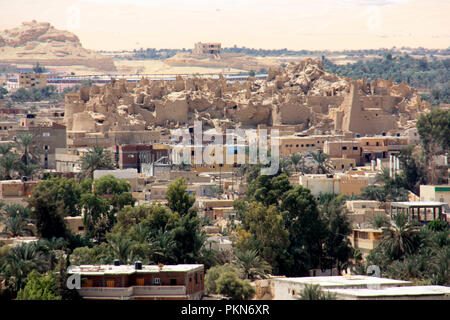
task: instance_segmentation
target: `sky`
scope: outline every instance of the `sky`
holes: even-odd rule
[[[25,21],[49,22],[57,28],[71,31],[77,35],[85,48],[97,50],[126,50],[138,48],[193,48],[195,42],[221,42],[223,47],[242,46],[250,48],[306,50],[321,50],[370,49],[400,47],[446,48],[450,46],[450,0],[183,0],[0,0],[0,30],[16,27]]]

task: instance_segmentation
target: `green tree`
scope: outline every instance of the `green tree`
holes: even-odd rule
[[[33,133],[29,132],[25,132],[17,135],[16,144],[21,153],[21,160],[24,165],[35,164],[37,163],[39,158],[37,154],[37,137]]]
[[[4,209],[3,207],[4,215],[0,217],[0,222],[4,223],[3,233],[13,237],[29,235],[33,235],[33,231],[29,224],[31,223],[30,215],[30,210],[22,205],[17,204],[7,205]]]
[[[43,238],[50,239],[54,237],[59,238],[59,237],[66,238],[70,235],[64,220],[65,213],[64,202],[61,200],[54,201],[54,195],[51,190],[43,188],[35,188],[27,201],[32,211],[32,216],[36,222],[36,226],[39,236]]]
[[[107,152],[101,147],[95,146],[94,148],[85,154],[80,158],[81,164],[81,168],[83,172],[84,176],[88,177],[93,178],[93,173],[95,170],[110,169],[114,169],[114,163],[111,155]]]
[[[219,265],[212,267],[206,271],[205,278],[204,283],[205,281],[205,289],[208,294],[218,294],[217,285],[217,281],[221,275],[225,273],[232,272],[236,273],[238,275],[239,273],[237,269],[230,264],[226,264],[222,265]]]
[[[225,296],[230,298],[232,300],[248,300],[252,298],[255,294],[255,290],[250,284],[249,280],[245,280],[239,279],[235,272],[225,272],[219,276],[216,282],[217,290],[218,293]]]
[[[241,269],[245,279],[252,279],[250,280],[257,279],[266,278],[269,272],[271,272],[271,268],[269,264],[259,257],[258,251],[254,250],[247,250],[239,251],[239,250],[235,253],[236,257],[236,266]]]
[[[392,222],[390,226],[383,229],[381,245],[393,259],[398,259],[406,254],[410,254],[414,252],[417,248],[417,226],[413,223],[408,220],[408,215],[401,213],[397,213],[394,217]]]
[[[33,66],[33,72],[38,73],[45,73],[46,71],[45,67],[42,67],[39,62],[35,62],[37,63]]]
[[[326,174],[332,171],[332,166],[330,160],[330,155],[326,154],[319,150],[319,151],[311,153],[312,157],[316,164],[317,168],[317,173],[320,174]]]
[[[93,186],[94,193],[82,193],[80,202],[83,210],[84,210],[83,221],[88,235],[94,238],[98,241],[105,241],[106,237],[106,233],[111,231],[116,221],[116,213],[128,205],[133,206],[135,202],[135,200],[129,191],[131,186],[125,180],[117,180],[111,175],[106,175],[94,181]]]
[[[285,193],[282,198],[281,209],[283,216],[284,224],[289,233],[289,241],[290,245],[288,249],[289,255],[289,260],[284,263],[283,273],[290,275],[300,275],[307,274],[307,270],[311,268],[315,268],[319,266],[322,258],[324,245],[327,235],[327,226],[321,217],[317,203],[310,190],[301,186],[295,188]]]
[[[46,275],[40,275],[34,270],[28,274],[27,279],[27,283],[24,288],[19,290],[17,297],[17,300],[61,300],[61,296],[57,295],[57,287],[56,283],[54,279],[54,275],[50,274]]]
[[[327,227],[327,235],[325,241],[325,253],[331,270],[335,265],[339,275],[342,269],[348,264],[348,262],[352,255],[353,251],[348,237],[352,232],[351,224],[348,218],[347,212],[344,208],[344,204],[345,202],[342,196],[338,196],[322,206],[321,207],[321,211],[323,215],[325,224]]]
[[[1,173],[4,179],[7,180],[11,180],[15,175],[19,167],[20,163],[20,158],[15,154],[11,153],[7,153],[0,158],[0,165]]]
[[[275,206],[265,207],[262,203],[256,202],[251,202],[249,208],[242,221],[242,228],[239,232],[239,237],[235,246],[240,250],[259,250],[262,259],[269,263],[275,273],[279,273],[280,268],[284,259],[289,243],[289,234],[284,225],[283,217],[279,212]]]
[[[166,196],[168,203],[169,208],[174,212],[178,212],[182,216],[186,215],[195,202],[195,196],[191,195],[186,191],[187,187],[187,182],[182,178],[177,178],[175,181],[169,184]]]
[[[386,215],[383,214],[379,215],[375,215],[369,222],[370,226],[376,229],[380,229],[384,227],[388,227],[390,224],[389,218]]]
[[[36,270],[39,272],[44,272],[48,271],[46,268],[47,262],[44,253],[40,251],[36,243],[26,243],[19,246],[15,246],[8,251],[6,258],[0,269],[3,270],[4,275],[7,280],[7,286],[13,293],[17,293],[20,289],[24,287],[26,283],[26,277],[32,270]]]

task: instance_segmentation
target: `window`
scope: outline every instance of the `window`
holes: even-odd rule
[[[342,150],[347,150],[347,147],[346,146],[342,146]]]
[[[306,144],[306,147],[309,147],[309,144]]]
[[[299,146],[297,143],[296,145],[297,149]]]
[[[362,239],[369,239],[369,237],[368,232],[359,232],[359,238]]]
[[[354,148],[352,149],[357,151],[358,149],[358,147],[352,147]]]
[[[195,273],[195,283],[198,284],[198,275],[199,274]]]
[[[93,287],[93,280],[91,279],[84,279],[84,286],[87,287]]]
[[[369,142],[366,142],[366,146],[370,145],[369,144]]]
[[[156,285],[160,285],[161,283],[160,278],[154,278],[154,284]]]
[[[79,226],[78,229],[78,231],[83,231],[84,230],[84,226]]]
[[[177,285],[177,279],[170,279],[170,285],[173,286]]]

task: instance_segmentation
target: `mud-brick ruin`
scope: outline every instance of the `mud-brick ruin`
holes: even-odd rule
[[[244,82],[235,81],[231,82],[222,77],[215,79],[177,77],[175,81],[153,81],[142,78],[139,83],[128,82],[124,79],[114,80],[103,86],[82,87],[77,93],[66,94],[66,111],[65,116],[69,147],[134,143],[149,143],[159,141],[160,134],[172,129],[193,125],[195,120],[202,120],[204,128],[255,128],[259,125],[268,126],[292,126],[306,134],[325,134],[350,133],[363,135],[372,135],[404,129],[412,126],[419,113],[426,112],[432,107],[427,103],[421,101],[416,91],[404,83],[396,84],[391,80],[377,80],[370,82],[363,80],[353,80],[328,73],[324,70],[320,60],[306,59],[298,63],[291,63],[284,68],[270,69],[266,80],[251,78]]]

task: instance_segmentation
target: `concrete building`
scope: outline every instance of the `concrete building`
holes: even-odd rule
[[[17,75],[18,84],[18,88],[23,88],[27,89],[35,87],[43,87],[47,86],[47,76],[46,74],[38,73],[21,73]]]
[[[197,44],[196,42],[193,50],[193,54],[206,55],[217,55],[221,53],[221,43],[204,43],[198,42]]]
[[[409,219],[417,221],[422,224],[425,224],[433,220],[438,219],[442,221],[447,221],[448,218],[445,213],[445,209],[446,203],[440,202],[431,201],[427,202],[392,202],[390,206],[390,215],[392,220],[393,216],[401,212],[407,215]]]
[[[402,148],[408,145],[408,137],[384,136],[375,136],[373,137],[364,137],[360,138],[361,142],[363,162],[367,163],[372,160],[381,159],[385,159],[392,155],[398,155]]]
[[[57,172],[68,173],[77,173],[81,172],[81,166],[80,155],[72,152],[70,154],[66,148],[55,148],[55,163]]]
[[[76,216],[74,217],[65,217],[64,219],[68,227],[74,234],[79,235],[77,234],[84,235],[85,233],[85,229],[82,216]]]
[[[277,278],[270,279],[273,298],[275,300],[297,300],[300,292],[304,289],[307,284],[312,285],[312,284],[319,285],[322,290],[341,289],[356,289],[379,288],[395,287],[410,286],[412,282],[390,279],[359,275],[354,275],[350,276],[331,276],[309,277]]]
[[[374,229],[367,228],[363,229],[353,229],[352,234],[349,238],[353,248],[359,250],[362,254],[364,259],[370,252],[370,251],[377,247],[381,241],[381,237],[382,231],[381,229]]]
[[[445,204],[450,205],[450,186],[448,185],[421,185],[420,188],[420,201],[437,201],[447,203]]]
[[[378,201],[366,200],[350,200],[346,202],[346,207],[349,213],[348,216],[350,220],[354,226],[366,227],[376,215],[386,215],[385,210],[379,208],[379,204]]]
[[[279,138],[280,144],[280,154],[282,157],[286,157],[296,153],[307,151],[323,151],[325,142],[336,139],[336,136],[326,135],[300,136],[290,135],[288,136],[282,136]]]
[[[117,145],[113,147],[113,151],[118,167],[122,169],[134,168],[138,170],[138,172],[142,172],[141,167],[142,163],[147,163],[147,164],[155,162],[164,157],[168,157],[169,153],[169,149],[168,146],[157,145],[139,144],[130,144],[126,145]]]
[[[68,274],[78,274],[81,278],[81,289],[78,289],[79,294],[85,299],[92,300],[199,300],[202,296],[204,292],[204,266],[200,264],[158,265],[143,265],[138,261],[133,265],[121,265],[117,263],[113,265],[90,265],[70,266],[68,269]]]
[[[357,195],[361,193],[362,189],[366,187],[370,183],[371,179],[369,176],[356,174],[326,174],[307,174],[299,176],[299,184],[311,190],[312,194],[317,197],[321,194],[330,193],[334,194]]]
[[[324,145],[323,152],[327,154],[332,158],[343,158],[354,159],[357,165],[362,165],[362,145],[360,140],[346,140],[344,141],[338,140],[334,141],[325,141]]]
[[[390,287],[378,289],[363,288],[359,289],[353,289],[349,288],[343,289],[333,289],[327,291],[336,294],[336,298],[340,300],[450,300],[450,288],[443,286],[427,285],[425,286]]]

